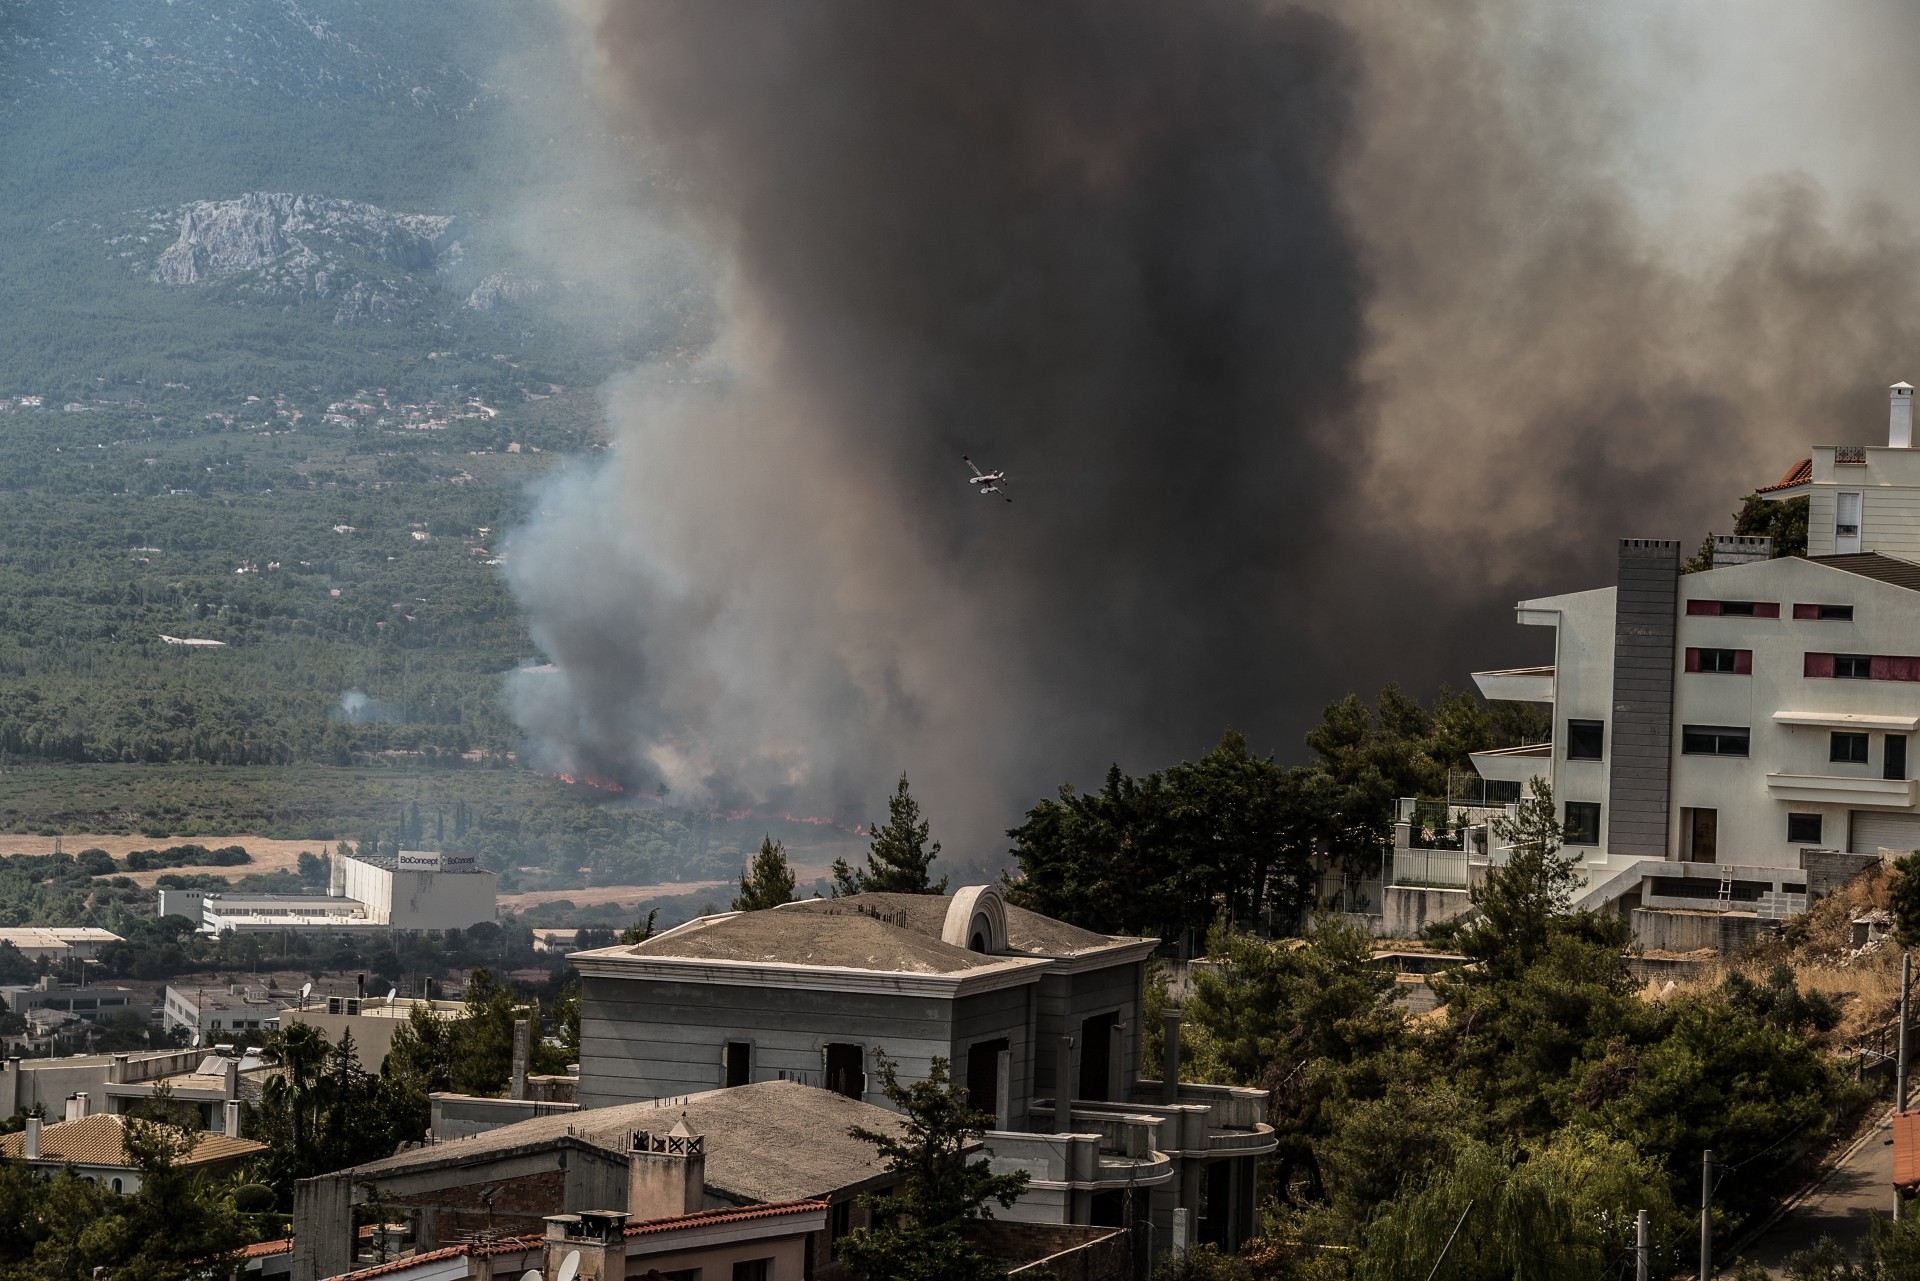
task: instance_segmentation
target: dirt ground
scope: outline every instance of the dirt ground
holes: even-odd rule
[[[524,910],[537,905],[563,900],[569,901],[580,907],[608,904],[630,906],[660,898],[684,896],[725,888],[731,892],[733,882],[718,880],[662,883],[638,886],[612,886],[534,891],[499,895],[497,900],[502,909]]]
[[[63,852],[71,854],[96,847],[121,860],[131,851],[162,849],[183,844],[197,844],[210,849],[238,844],[249,851],[251,863],[229,867],[199,867],[159,869],[141,872],[121,873],[142,887],[152,887],[160,876],[168,874],[208,874],[232,881],[247,875],[295,870],[300,852],[327,853],[330,847],[326,842],[277,840],[244,834],[230,836],[157,839],[140,835],[76,835],[53,837],[30,835],[0,835],[0,855],[54,853],[56,841]]]

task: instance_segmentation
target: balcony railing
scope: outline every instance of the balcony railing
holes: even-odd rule
[[[1395,851],[1392,884],[1398,887],[1453,889],[1465,889],[1468,885],[1469,853],[1465,850],[1425,849],[1399,849]]]

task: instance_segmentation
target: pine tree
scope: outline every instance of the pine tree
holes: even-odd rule
[[[852,1127],[851,1136],[874,1146],[901,1182],[884,1193],[863,1194],[860,1200],[872,1215],[872,1224],[840,1239],[840,1257],[851,1272],[896,1281],[987,1281],[1004,1275],[1004,1268],[979,1252],[965,1234],[965,1223],[994,1217],[988,1202],[1007,1208],[1026,1191],[1029,1175],[1024,1171],[996,1175],[974,1146],[993,1122],[993,1115],[970,1106],[966,1090],[950,1079],[947,1059],[933,1057],[926,1078],[906,1086],[899,1082],[895,1063],[876,1049],[884,1094],[906,1121],[898,1136]]]
[[[930,869],[941,848],[938,842],[929,843],[930,822],[922,821],[919,806],[910,794],[908,778],[902,773],[894,796],[889,800],[889,822],[873,829],[865,870],[855,870],[843,859],[834,860],[834,898],[863,893],[945,894],[949,880],[945,876],[936,884],[931,882]]]
[[[763,845],[755,856],[749,869],[740,876],[739,892],[732,901],[731,910],[738,912],[756,911],[780,905],[794,900],[795,877],[786,857],[783,843],[775,841],[768,835],[763,838]]]

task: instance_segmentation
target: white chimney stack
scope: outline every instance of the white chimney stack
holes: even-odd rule
[[[228,1137],[239,1138],[241,1123],[241,1103],[238,1099],[230,1098],[224,1103],[224,1132]]]
[[[41,1154],[40,1146],[42,1121],[38,1115],[30,1115],[26,1118],[24,1144],[24,1157],[30,1160],[38,1159]]]
[[[1902,380],[1890,386],[1889,446],[1897,448],[1913,448],[1913,404],[1914,386]]]
[[[69,1095],[65,1102],[65,1107],[63,1119],[70,1122],[79,1119],[81,1115],[79,1095]]]

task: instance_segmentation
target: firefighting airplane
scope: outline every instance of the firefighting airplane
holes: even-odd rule
[[[1005,471],[982,472],[969,456],[963,454],[963,459],[974,473],[969,483],[979,487],[976,492],[984,495],[999,494],[1009,503],[1013,500],[1004,494],[1002,488],[1005,483]]]

